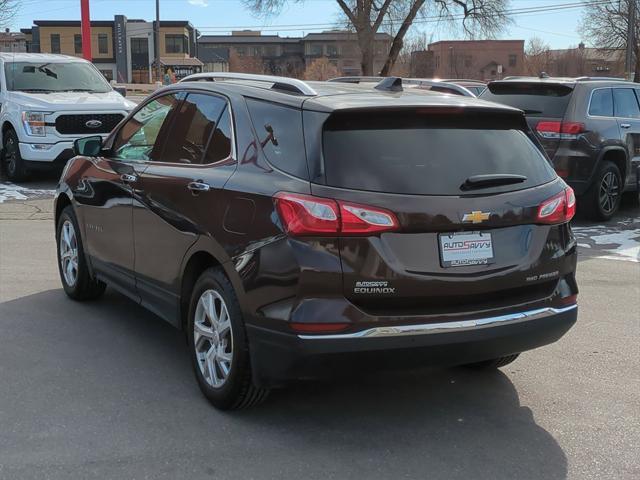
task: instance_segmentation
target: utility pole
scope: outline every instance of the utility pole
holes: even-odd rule
[[[635,43],[635,30],[636,0],[628,0],[628,14],[627,18],[628,20],[627,43],[625,69],[629,80],[633,80],[633,73],[634,68],[633,55]]]
[[[156,0],[156,16],[154,42],[154,46],[156,69],[156,81],[162,81],[161,69],[160,54],[160,17],[159,0]]]

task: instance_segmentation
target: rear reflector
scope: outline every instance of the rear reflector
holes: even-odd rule
[[[559,194],[554,196],[543,202],[539,205],[537,215],[537,222],[545,224],[559,224],[568,222],[574,217],[576,210],[576,199],[574,191],[571,187],[566,187],[564,191]]]
[[[575,139],[577,136],[585,131],[585,126],[583,123],[575,122],[547,121],[542,121],[537,124],[536,129],[540,136],[547,139]]]
[[[576,304],[578,296],[579,295],[576,294],[561,298],[560,299],[560,303],[565,306],[572,305]]]
[[[293,322],[289,324],[291,329],[299,333],[323,333],[338,332],[344,330],[349,327],[349,323],[301,323]]]
[[[398,226],[398,222],[394,214],[386,210],[374,207],[307,195],[280,192],[274,196],[275,205],[283,225],[288,233],[295,236],[312,235],[327,235],[331,236],[372,234],[396,230]]]

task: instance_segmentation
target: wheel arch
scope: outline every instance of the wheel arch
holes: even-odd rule
[[[65,193],[60,193],[57,197],[55,201],[54,214],[54,225],[58,225],[58,220],[62,212],[67,206],[71,206],[72,204],[70,197]]]
[[[598,161],[597,168],[600,168],[603,162],[610,161],[616,165],[620,171],[622,184],[623,185],[625,184],[626,176],[628,172],[628,161],[629,161],[626,149],[619,146],[611,146],[609,147],[605,147],[601,153]]]
[[[4,141],[4,137],[7,131],[10,130],[16,130],[14,126],[9,120],[5,120],[2,124],[2,128],[0,130],[0,146],[2,146]]]
[[[221,267],[222,263],[209,252],[205,250],[198,250],[190,254],[182,271],[180,291],[180,324],[182,329],[186,331],[186,325],[188,318],[189,304],[192,290],[197,280],[204,271],[210,268]]]

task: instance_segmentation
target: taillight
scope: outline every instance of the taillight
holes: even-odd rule
[[[583,123],[575,122],[547,121],[542,121],[537,124],[536,129],[540,136],[547,139],[576,139],[579,135],[585,131],[585,126]]]
[[[277,210],[284,227],[288,233],[295,236],[312,235],[326,235],[330,236],[343,235],[358,235],[379,233],[398,229],[398,222],[394,214],[386,210],[374,207],[307,195],[279,192],[274,199]]]
[[[539,204],[537,215],[537,222],[547,224],[557,224],[569,222],[574,217],[576,210],[576,199],[574,191],[571,187],[567,187],[564,191]]]

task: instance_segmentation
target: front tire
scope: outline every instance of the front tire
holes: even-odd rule
[[[71,206],[67,206],[62,212],[58,220],[56,231],[58,266],[62,284],[66,294],[71,298],[79,301],[96,299],[102,295],[106,287],[104,283],[91,277],[87,264],[83,245],[74,211]]]
[[[13,182],[21,182],[28,179],[29,173],[21,156],[19,148],[19,140],[15,131],[11,127],[5,131],[3,137],[2,166],[9,180]]]
[[[266,398],[268,390],[254,386],[252,380],[249,350],[242,314],[237,297],[231,284],[222,271],[217,268],[210,268],[203,273],[197,281],[192,292],[190,304],[187,330],[192,364],[197,381],[203,394],[216,408],[223,410],[241,409],[258,404]]]

